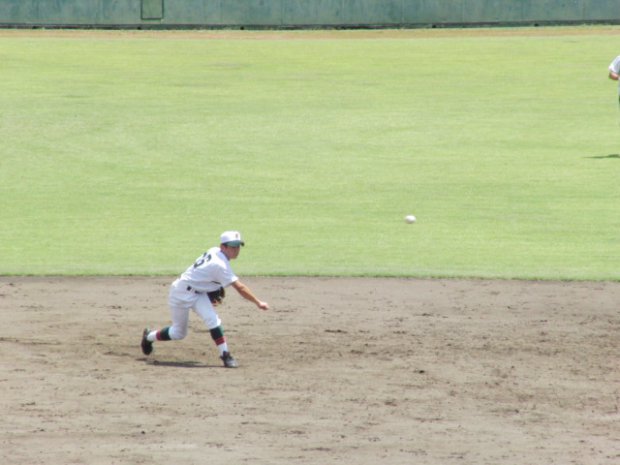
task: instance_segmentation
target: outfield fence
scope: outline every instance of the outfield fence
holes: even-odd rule
[[[429,27],[483,25],[521,25],[595,23],[620,23],[620,1],[616,0],[0,0],[0,27],[178,28],[243,28],[398,27]]]

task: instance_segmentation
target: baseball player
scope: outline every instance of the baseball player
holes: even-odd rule
[[[202,318],[219,350],[221,360],[226,368],[236,368],[238,364],[231,354],[224,334],[221,321],[214,307],[220,304],[225,295],[224,288],[231,286],[244,298],[252,302],[261,310],[269,310],[269,304],[258,299],[247,286],[240,281],[231,268],[230,261],[237,258],[244,243],[238,231],[226,231],[220,235],[220,246],[211,248],[197,259],[171,286],[168,300],[172,324],[159,330],[144,329],[141,344],[142,352],[146,355],[152,354],[154,341],[179,340],[185,338],[188,331],[189,313],[192,309]]]
[[[620,103],[620,82],[619,80],[620,76],[620,56],[617,56],[611,63],[608,68],[609,71],[608,78],[617,81],[619,81],[619,88],[618,86],[619,92],[619,105]]]

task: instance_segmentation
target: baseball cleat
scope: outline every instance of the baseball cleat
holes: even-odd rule
[[[147,337],[149,333],[149,329],[145,328],[143,332],[141,343],[141,348],[144,355],[148,355],[152,353],[153,349],[153,343],[150,341],[148,341]]]
[[[229,368],[236,368],[238,367],[238,363],[236,361],[229,352],[224,352],[222,356],[220,357],[224,364],[224,367]]]

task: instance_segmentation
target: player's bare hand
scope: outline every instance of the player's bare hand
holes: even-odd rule
[[[265,311],[269,309],[269,305],[268,303],[263,301],[259,301],[257,304],[257,307],[262,310]]]

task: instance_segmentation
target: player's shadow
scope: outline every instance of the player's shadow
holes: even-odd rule
[[[620,159],[620,154],[608,154],[610,155],[591,156],[585,158],[596,159]]]
[[[222,365],[218,364],[218,365],[207,364],[202,362],[190,361],[166,361],[150,360],[146,360],[147,364],[154,366],[168,367],[187,368],[200,368],[204,369],[209,368],[222,368]]]

